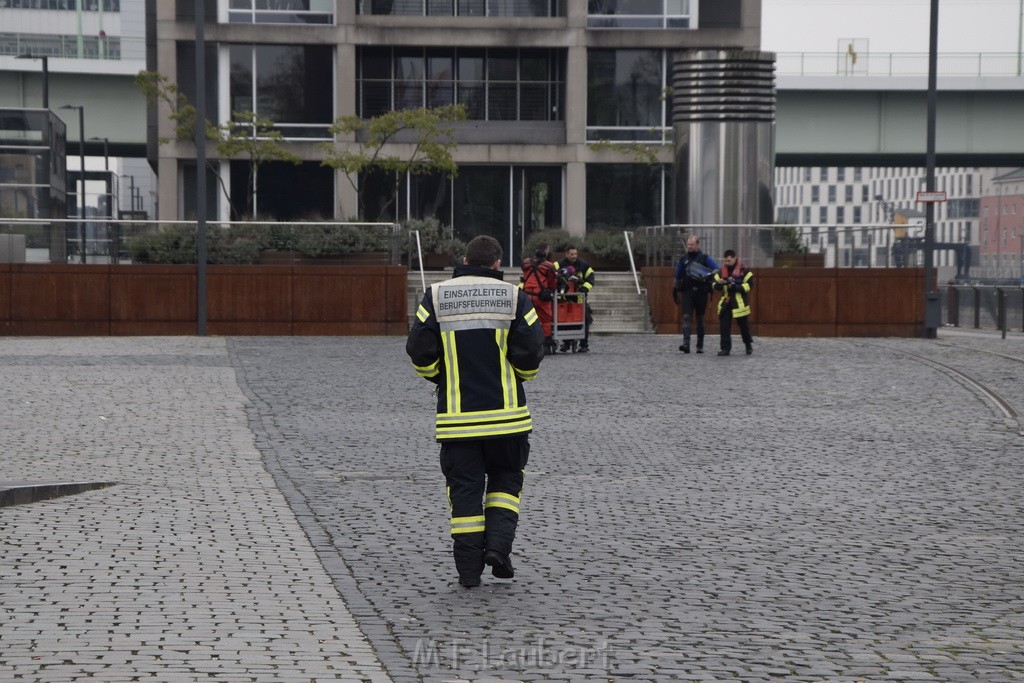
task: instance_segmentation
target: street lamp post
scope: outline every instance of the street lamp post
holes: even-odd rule
[[[43,78],[42,93],[42,101],[44,109],[49,110],[49,99],[48,70],[48,55],[34,55],[30,52],[16,55],[16,58],[21,59],[41,60],[42,64],[42,74]]]
[[[75,109],[78,111],[79,123],[79,145],[81,190],[76,186],[76,191],[79,217],[78,226],[80,257],[80,263],[86,263],[86,245],[84,221],[85,217],[85,156],[84,105],[63,105],[59,109]]]
[[[930,7],[927,107],[926,124],[926,191],[931,192],[935,191],[937,90],[937,52],[939,0],[931,0]],[[935,202],[927,202],[926,210],[924,245],[924,337],[932,339],[936,338],[941,315],[941,309],[934,270],[935,224]]]
[[[109,172],[109,139],[106,137],[90,137],[88,141],[101,141],[103,142],[105,170]]]

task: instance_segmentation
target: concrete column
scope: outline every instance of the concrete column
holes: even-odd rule
[[[586,144],[587,96],[587,49],[583,46],[573,46],[568,49],[566,64],[566,92],[564,106],[565,125],[566,131],[566,144]]]
[[[158,218],[162,220],[176,220],[180,219],[181,199],[179,192],[179,172],[177,159],[167,156],[160,156],[158,163],[158,196],[160,197]]]
[[[356,98],[357,90],[355,66],[356,62],[356,46],[352,44],[343,44],[336,47],[335,118],[356,114]],[[347,176],[336,170],[335,175],[335,217],[342,220],[358,216],[358,194]],[[354,135],[335,138],[339,143],[354,142]]]
[[[580,237],[586,234],[586,165],[581,162],[571,162],[566,165],[565,212],[566,223],[565,228],[572,235]]]
[[[751,51],[704,50],[682,53],[676,57],[672,70],[675,152],[676,222],[690,224],[765,224],[773,222],[774,125],[775,109],[774,54]]]

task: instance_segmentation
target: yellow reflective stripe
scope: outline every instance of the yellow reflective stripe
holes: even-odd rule
[[[442,332],[442,339],[446,361],[446,371],[447,393],[446,400],[448,411],[454,413],[461,412],[461,391],[459,385],[459,377],[456,344],[456,336],[454,331]]]
[[[482,438],[523,433],[532,430],[532,419],[511,423],[503,423],[496,425],[460,425],[444,427],[438,425],[435,430],[435,437],[440,438],[458,438],[462,439],[477,438]]]
[[[538,320],[538,315],[535,309],[530,309],[524,317],[524,321],[529,325],[531,325]]]
[[[514,368],[516,375],[525,381],[533,380],[537,376],[539,372],[539,368],[530,371]]]
[[[521,500],[518,496],[502,492],[494,492],[486,494],[484,508],[501,508],[510,510],[518,514]]]
[[[521,501],[521,498],[513,494],[502,492],[490,492],[485,495],[485,500],[498,499],[504,499],[512,502],[518,505]]]
[[[507,358],[507,351],[508,329],[499,329],[495,331],[495,340],[498,352],[498,362],[501,369],[501,377],[503,400],[504,407],[509,408],[514,408],[517,404],[517,396],[514,370],[509,362]]]
[[[480,516],[458,517],[451,517],[451,533],[456,534],[480,532],[485,531],[485,516],[479,515]]]
[[[420,304],[417,310],[416,317],[420,322],[425,323],[429,319],[430,315],[429,311],[421,304]]]
[[[416,373],[421,377],[432,377],[439,374],[439,369],[440,361],[438,360],[427,366],[414,366]]]
[[[458,422],[460,423],[473,422],[494,422],[500,420],[511,420],[529,417],[529,412],[528,407],[523,406],[507,410],[503,409],[480,411],[476,411],[464,413],[440,413],[436,415],[438,424]]]

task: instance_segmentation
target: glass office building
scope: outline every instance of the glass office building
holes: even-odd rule
[[[311,217],[389,221],[436,216],[464,240],[485,233],[500,239],[514,263],[526,239],[535,231],[558,227],[580,236],[594,229],[622,229],[673,222],[671,61],[677,52],[711,48],[758,49],[761,0],[283,0],[207,0],[204,97],[209,117],[226,123],[234,112],[251,111],[272,121],[302,163],[269,162],[260,166],[256,186],[255,213],[287,220]],[[400,179],[395,203],[394,177],[369,172],[351,180],[323,164],[325,142],[341,149],[358,145],[356,139],[332,139],[329,127],[340,116],[372,117],[389,111],[462,103],[469,119],[455,125],[457,176],[411,175]],[[149,0],[149,68],[168,76],[192,102],[196,96],[193,0],[159,3]],[[194,150],[187,145],[149,145],[159,175],[162,218],[188,217],[194,210]],[[246,191],[247,163],[214,158],[220,181],[207,192],[210,214],[228,220],[243,203],[230,195]],[[173,137],[171,121],[154,117],[150,138]],[[636,155],[636,144],[649,145],[654,155]]]

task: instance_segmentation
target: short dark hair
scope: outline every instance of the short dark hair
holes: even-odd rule
[[[547,256],[549,252],[547,243],[542,243],[537,245],[534,253],[535,257],[539,258],[543,258]]]
[[[731,249],[729,249],[724,252],[723,257],[734,257],[736,256],[736,252]]]
[[[497,261],[501,260],[503,256],[503,251],[501,245],[495,238],[485,235],[480,235],[475,237],[468,243],[466,253],[466,261],[467,265],[475,266],[490,267]]]
[[[576,245],[570,242],[564,246],[564,252],[568,252],[568,251],[573,249],[577,249]]]

